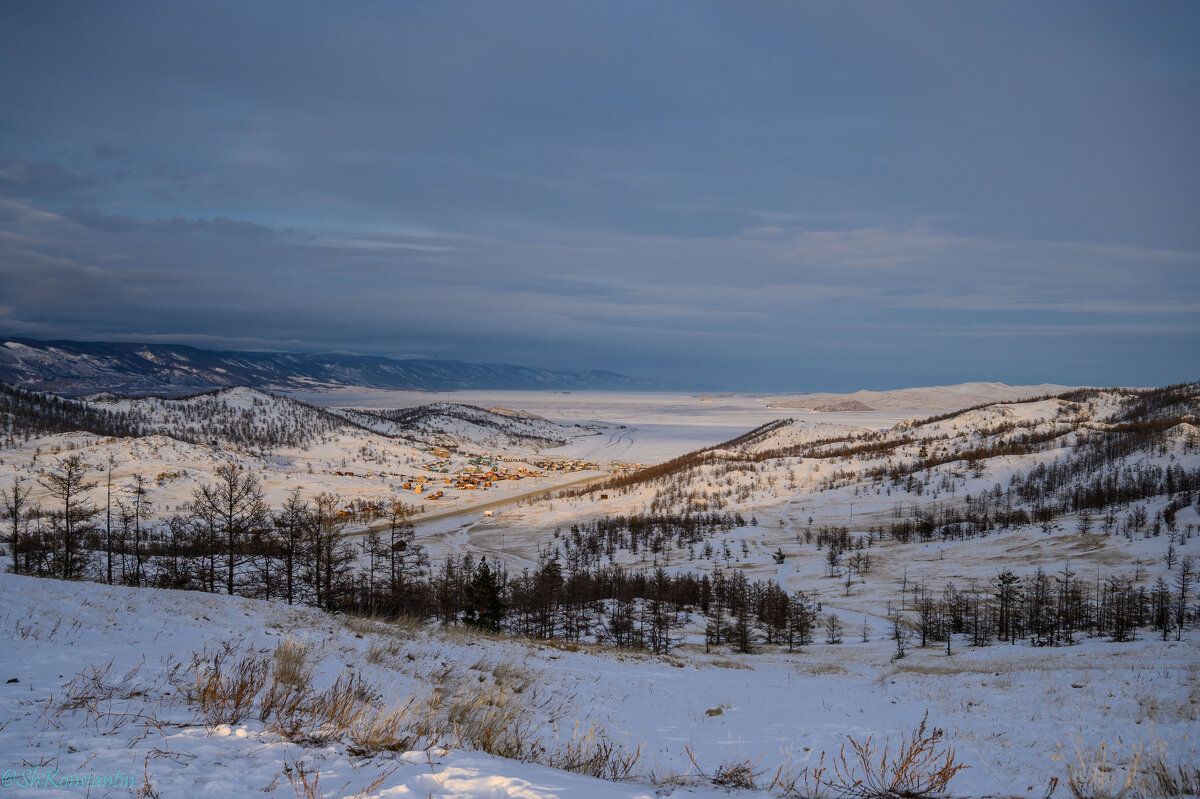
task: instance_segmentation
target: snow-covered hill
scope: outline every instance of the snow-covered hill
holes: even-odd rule
[[[920,410],[950,410],[997,402],[1025,400],[1034,397],[1060,394],[1070,391],[1072,387],[1054,384],[1012,386],[998,382],[969,382],[962,384],[881,391],[862,390],[847,394],[816,393],[772,398],[767,401],[768,407],[782,409],[807,409],[819,412],[842,411],[863,411],[887,409]]]
[[[530,414],[501,409],[485,409],[468,405],[448,403],[432,403],[420,407],[391,410],[332,409],[338,414],[358,424],[386,435],[399,436],[423,443],[444,446],[448,445],[508,451],[533,451],[562,446],[579,437],[595,434],[581,425],[564,425]]]
[[[234,444],[269,449],[307,446],[355,429],[356,425],[333,413],[287,397],[244,387],[235,387],[174,399],[152,397],[126,398],[104,393],[87,399],[89,403],[136,420],[144,435],[159,434],[196,442]]]

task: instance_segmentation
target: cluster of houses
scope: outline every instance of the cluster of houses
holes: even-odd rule
[[[574,459],[567,459],[543,459],[532,461],[533,465],[547,472],[566,472],[593,471],[598,469],[597,463]]]
[[[423,500],[436,500],[446,497],[446,491],[453,489],[460,491],[479,491],[491,489],[500,481],[542,477],[548,473],[563,473],[598,470],[598,463],[566,458],[542,458],[535,460],[505,456],[469,455],[463,463],[464,453],[459,453],[454,446],[429,445],[425,450],[429,460],[420,466],[425,473],[416,477],[404,476],[398,487],[415,493]],[[380,513],[378,509],[370,507],[347,507],[343,515]],[[375,474],[357,473],[343,469],[332,473],[337,476],[374,478]]]
[[[443,490],[430,491],[437,486],[439,478],[443,486],[451,486],[460,490],[486,490],[494,487],[495,483],[504,480],[519,480],[531,477],[541,476],[541,472],[527,469],[523,467],[512,469],[496,465],[484,458],[471,458],[468,465],[464,466],[451,476],[438,478],[423,475],[403,483],[401,487],[422,495],[428,499],[435,499],[445,495]],[[449,475],[449,469],[430,469],[427,465],[426,470]]]
[[[421,495],[423,499],[437,499],[445,496],[445,490],[451,487],[460,491],[474,491],[491,489],[500,481],[540,477],[549,472],[572,472],[598,469],[596,463],[573,459],[545,458],[530,462],[509,456],[469,456],[465,465],[451,457],[456,451],[453,447],[430,446],[424,451],[433,458],[421,466],[427,474],[404,482],[401,488]]]

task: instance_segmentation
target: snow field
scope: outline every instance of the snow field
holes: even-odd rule
[[[946,656],[936,649],[916,650],[902,662],[891,662],[891,642],[816,644],[797,654],[774,652],[736,657],[687,644],[668,657],[423,630],[239,598],[0,575],[0,630],[5,637],[0,677],[20,680],[0,687],[0,769],[39,764],[72,772],[135,772],[163,796],[184,796],[201,789],[216,796],[296,795],[287,777],[300,767],[318,770],[321,786],[353,793],[386,774],[369,796],[551,797],[646,796],[673,788],[681,795],[721,795],[705,781],[729,764],[750,763],[762,788],[782,769],[796,773],[837,752],[848,736],[897,742],[928,714],[967,769],[954,778],[951,793],[966,796],[1041,796],[1052,778],[1064,780],[1076,746],[1090,757],[1104,742],[1118,769],[1129,765],[1138,744],[1174,763],[1195,763],[1200,654],[1193,632],[1180,643],[1142,640],[1125,644],[1091,641],[1058,650],[996,645]],[[192,653],[228,651],[271,660],[281,641],[300,642],[309,653],[312,687],[322,691],[353,674],[374,691],[373,701],[383,710],[440,693],[451,698],[486,696],[494,713],[518,713],[525,741],[538,741],[553,756],[597,730],[627,753],[641,750],[628,783],[614,783],[469,751],[446,732],[407,751],[357,755],[344,739],[306,746],[282,741],[254,717],[235,724],[210,724],[161,677],[166,663],[188,663]],[[59,713],[65,689],[74,677],[110,663],[107,685],[135,667],[141,669],[115,698]]]

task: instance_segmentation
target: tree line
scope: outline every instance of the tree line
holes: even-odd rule
[[[787,592],[773,580],[750,581],[740,569],[715,569],[711,574],[628,568],[612,562],[600,563],[585,542],[661,536],[693,535],[739,522],[733,516],[614,518],[584,524],[541,554],[536,565],[512,573],[504,565],[463,553],[434,563],[413,533],[412,506],[396,501],[384,508],[382,521],[365,534],[350,536],[344,501],[330,492],[307,497],[295,489],[277,509],[266,505],[258,477],[233,465],[220,468],[212,482],[197,487],[183,512],[156,518],[142,479],[121,488],[92,479],[78,454],[64,457],[42,483],[51,507],[30,506],[31,484],[18,478],[0,490],[11,571],[21,574],[220,593],[315,606],[329,611],[414,617],[545,639],[606,641],[614,645],[665,652],[677,645],[688,621],[702,625],[705,644],[749,653],[762,646],[796,648],[819,642],[838,644],[854,632],[812,592]],[[1068,566],[1051,576],[1042,570],[1021,577],[1006,569],[990,581],[936,589],[905,581],[885,615],[900,657],[909,645],[984,645],[1025,640],[1034,645],[1067,645],[1085,635],[1130,641],[1142,628],[1177,637],[1194,619],[1195,560],[1172,553],[1171,576],[1146,587],[1122,575],[1082,577]],[[859,575],[869,570],[871,537],[851,536],[844,527],[819,531],[817,544],[828,547],[833,568],[853,554]],[[92,499],[101,484],[105,489],[103,506]]]

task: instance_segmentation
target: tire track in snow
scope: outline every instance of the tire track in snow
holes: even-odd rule
[[[794,525],[790,515],[791,506],[805,491],[812,477],[812,466],[810,465],[806,474],[795,492],[785,503],[782,513],[782,517],[785,523],[784,532],[789,540],[794,536]],[[786,589],[786,581],[795,570],[795,563],[786,557],[784,563],[780,567],[775,577],[776,583]]]

